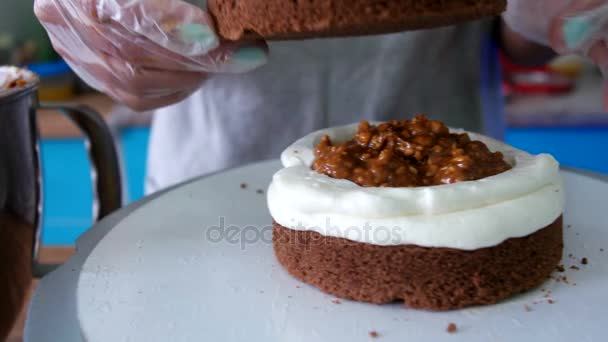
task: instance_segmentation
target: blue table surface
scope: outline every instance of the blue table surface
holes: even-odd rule
[[[79,236],[93,224],[92,199],[92,186],[90,174],[90,165],[82,139],[48,139],[41,142],[41,155],[43,168],[44,188],[44,205],[42,240],[45,245],[72,245]],[[120,151],[123,169],[123,181],[125,185],[125,194],[126,204],[139,199],[144,196],[144,185],[146,161],[149,133],[149,129],[145,128],[124,129],[120,138]]]
[[[563,165],[608,174],[608,126],[606,127],[570,128],[512,128],[507,131],[506,139],[508,143],[516,147],[534,154],[543,153],[550,153]]]
[[[78,236],[92,225],[92,190],[89,163],[83,143],[80,139],[43,140],[41,147],[44,171],[44,208],[42,240],[45,245],[72,245]],[[608,127],[582,128],[513,128],[508,130],[506,137],[509,144],[532,153],[551,153],[564,165],[608,174]],[[144,196],[144,182],[149,129],[145,128],[124,129],[121,135],[120,144],[124,178],[126,183],[126,194],[127,202],[132,202]]]

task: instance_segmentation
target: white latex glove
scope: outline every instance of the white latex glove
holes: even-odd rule
[[[106,93],[136,110],[149,110],[181,101],[197,89],[209,73],[236,73],[249,71],[263,65],[267,58],[267,48],[263,42],[244,45],[221,42],[214,31],[210,17],[200,8],[179,0],[35,0],[35,13],[48,32],[54,47],[78,75],[93,87]]]
[[[507,12],[503,16],[506,22],[513,30],[534,41],[548,45],[561,54],[576,53],[590,58],[599,66],[606,77],[608,77],[608,26],[608,0],[509,0]],[[604,103],[608,110],[608,86],[604,93]]]

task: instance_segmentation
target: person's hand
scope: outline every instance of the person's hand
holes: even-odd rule
[[[146,110],[160,107],[181,101],[197,89],[209,73],[236,73],[249,71],[264,64],[267,58],[267,48],[263,42],[242,45],[222,42],[214,31],[211,19],[203,10],[180,0],[35,0],[35,13],[48,32],[54,47],[78,75],[93,87],[106,93],[136,110]]]
[[[557,52],[561,54],[576,53],[590,58],[598,65],[606,77],[608,77],[608,3],[604,0],[509,0],[508,9],[503,17],[507,24],[515,31],[532,40],[549,45]],[[607,85],[604,97],[605,106],[608,110],[608,87]]]

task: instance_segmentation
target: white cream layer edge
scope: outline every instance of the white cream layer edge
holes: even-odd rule
[[[334,142],[342,142],[352,138],[357,130],[357,123],[318,131],[310,134],[297,141],[282,153],[281,158],[284,167],[275,174],[268,190],[268,206],[273,219],[283,226],[296,230],[315,231],[325,236],[344,238],[354,241],[383,246],[411,244],[426,247],[441,247],[469,250],[495,246],[510,238],[527,236],[553,223],[564,211],[565,195],[557,161],[551,155],[543,154],[534,156],[485,136],[469,132],[471,139],[482,141],[493,151],[501,151],[513,168],[507,172],[480,180],[438,186],[414,188],[394,188],[362,187],[350,181],[330,178],[309,169],[314,160],[313,149],[323,135],[329,135]],[[453,128],[451,132],[465,132]]]

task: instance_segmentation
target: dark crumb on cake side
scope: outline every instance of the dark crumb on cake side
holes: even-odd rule
[[[588,259],[585,257],[584,256],[581,260],[581,264],[586,265],[588,264]]]
[[[241,189],[247,189],[248,185],[247,183],[241,183],[240,186]]]
[[[457,332],[457,325],[454,323],[449,323],[446,329],[447,332],[449,333],[453,333]]]
[[[379,337],[379,333],[376,331],[370,331],[369,334],[370,337],[373,338],[377,338]]]
[[[369,303],[380,304],[402,301],[410,308],[434,310],[452,310],[475,305],[494,304],[515,294],[537,287],[546,281],[547,277],[553,272],[560,261],[562,253],[562,221],[560,217],[552,224],[526,237],[510,239],[494,247],[468,251],[445,248],[426,248],[412,245],[394,246],[378,246],[325,236],[312,231],[295,231],[273,222],[273,248],[278,261],[292,276],[336,297]],[[372,268],[368,265],[383,265],[382,269]]]

